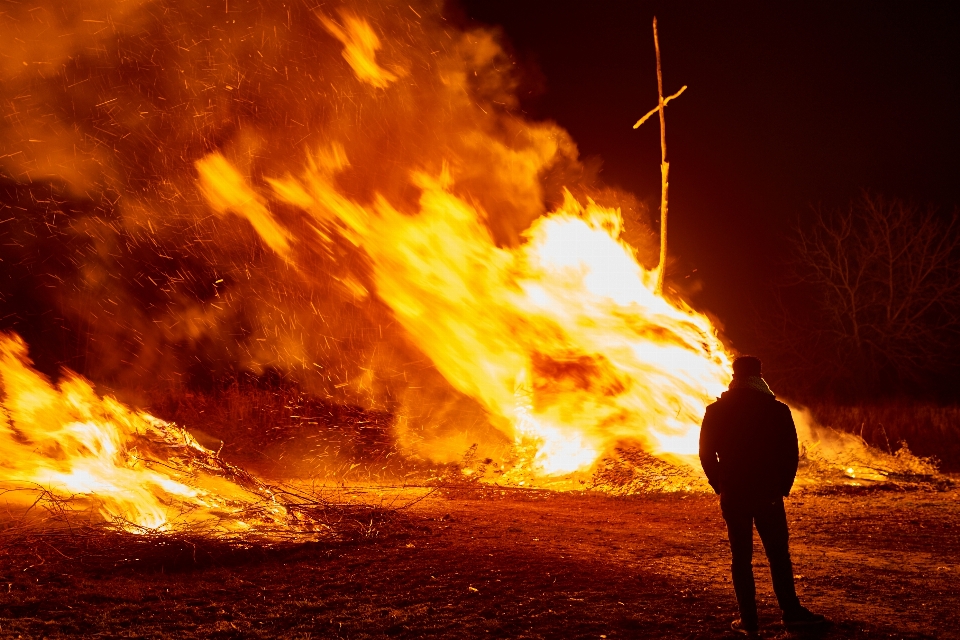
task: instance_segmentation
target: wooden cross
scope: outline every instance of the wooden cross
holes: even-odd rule
[[[661,140],[661,214],[660,253],[657,273],[656,294],[662,294],[667,245],[667,202],[669,165],[666,154],[665,120],[664,109],[668,102],[680,95],[687,89],[686,85],[673,95],[664,98],[663,94],[661,64],[657,27],[657,18],[653,17],[653,29],[657,66],[658,94],[658,106],[651,110],[634,124],[633,128],[636,129],[655,113],[659,113]]]

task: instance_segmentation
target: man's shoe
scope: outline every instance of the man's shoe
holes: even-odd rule
[[[829,627],[831,623],[825,616],[811,612],[810,610],[802,606],[797,609],[783,613],[783,620],[784,624],[788,630],[819,628]]]
[[[760,638],[760,637],[757,625],[749,625],[745,623],[740,619],[736,619],[731,624],[731,629],[735,632],[750,638]]]

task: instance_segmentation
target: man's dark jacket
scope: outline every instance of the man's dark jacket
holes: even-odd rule
[[[788,495],[795,479],[799,457],[797,433],[789,408],[771,395],[749,388],[736,388],[724,392],[720,399],[707,407],[700,435],[700,460],[709,482],[716,492],[727,498],[776,498]]]

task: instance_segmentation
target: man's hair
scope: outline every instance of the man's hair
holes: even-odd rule
[[[748,377],[753,376],[760,377],[762,364],[760,359],[754,356],[744,355],[736,358],[733,362],[733,371],[735,376],[740,377]]]

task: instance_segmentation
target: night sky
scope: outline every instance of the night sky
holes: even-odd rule
[[[749,351],[756,344],[755,313],[763,310],[771,287],[782,274],[788,230],[814,206],[838,207],[857,197],[862,189],[937,205],[948,215],[960,202],[960,3],[805,2],[801,3],[633,2],[558,2],[554,0],[461,0],[467,21],[501,26],[526,78],[523,108],[531,117],[553,119],[573,134],[583,157],[600,156],[603,182],[632,191],[656,208],[659,197],[659,132],[656,117],[634,132],[631,125],[657,102],[651,19],[658,16],[666,95],[686,84],[690,89],[667,108],[668,155],[671,163],[669,250],[678,261],[672,277],[679,280],[692,273],[704,286],[693,303],[719,316],[736,348]]]

